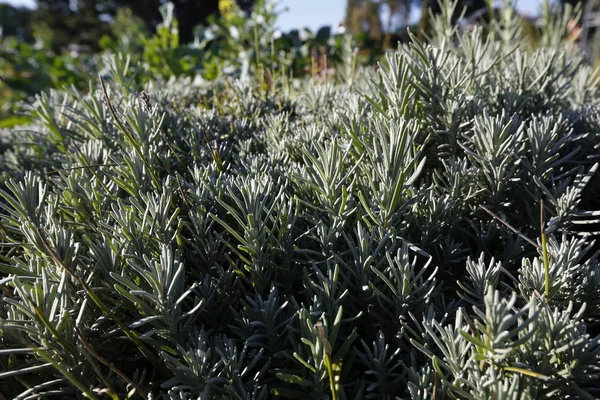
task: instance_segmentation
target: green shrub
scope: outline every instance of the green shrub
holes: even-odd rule
[[[56,88],[69,85],[82,83],[82,76],[92,70],[91,65],[86,65],[87,60],[82,56],[69,54],[58,56],[39,46],[20,41],[13,37],[0,37],[0,70],[3,76],[0,82],[0,125],[9,127],[29,120],[25,118],[15,118],[14,112],[21,111],[17,103],[23,101],[30,100],[41,91],[52,87]]]
[[[0,38],[0,71],[4,77],[0,84],[0,127],[10,127],[30,122],[25,116],[15,117],[15,113],[23,111],[19,102],[32,102],[35,95],[50,88],[61,89],[74,85],[80,90],[85,90],[90,76],[103,75],[110,70],[112,57],[117,54],[127,61],[127,78],[131,85],[141,88],[150,80],[192,77],[195,83],[225,77],[245,77],[252,75],[260,78],[260,85],[266,91],[270,90],[273,83],[282,77],[316,76],[324,80],[331,79],[334,70],[340,71],[334,78],[347,82],[353,78],[349,71],[354,69],[353,63],[343,63],[353,56],[352,39],[332,32],[329,28],[323,28],[315,33],[305,30],[306,38],[301,40],[298,30],[286,34],[276,31],[275,22],[278,14],[276,3],[262,0],[255,2],[252,13],[248,15],[237,7],[226,17],[210,19],[208,26],[198,26],[194,43],[180,43],[178,26],[172,3],[167,2],[161,8],[163,20],[154,33],[147,31],[142,20],[133,15],[129,9],[121,9],[110,24],[112,37],[106,34],[99,39],[99,47],[105,51],[98,54],[72,52],[54,53],[44,41],[44,35],[38,32],[39,40],[34,44],[23,42],[14,37]]]
[[[339,84],[312,79],[292,80],[276,74],[267,91],[262,74],[239,79],[222,77],[196,87],[192,77],[150,81],[140,93],[127,74],[127,58],[112,57],[106,81],[94,82],[84,94],[76,89],[45,92],[31,107],[32,124],[23,129],[1,131],[2,165],[0,359],[3,394],[21,399],[53,396],[174,399],[355,398],[471,399],[596,398],[600,387],[600,304],[598,255],[573,222],[585,211],[597,208],[596,154],[600,136],[600,98],[593,72],[559,35],[561,20],[548,21],[542,30],[553,37],[534,50],[519,39],[520,19],[508,14],[484,38],[480,28],[462,34],[438,21],[430,46],[414,41],[389,54],[379,68],[356,71],[351,50],[338,68]]]

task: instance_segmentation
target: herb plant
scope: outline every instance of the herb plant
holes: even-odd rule
[[[23,399],[59,396],[71,398],[262,399],[275,397],[313,399],[469,399],[598,398],[600,386],[600,267],[597,249],[578,221],[598,208],[597,151],[600,135],[600,97],[595,74],[561,34],[562,19],[546,19],[537,48],[521,37],[519,17],[506,11],[483,29],[461,32],[438,18],[430,45],[414,39],[388,55],[378,68],[356,69],[354,53],[347,48],[336,67],[338,79],[290,79],[284,74],[223,77],[196,86],[190,77],[152,80],[142,86],[131,78],[126,55],[107,58],[105,75],[83,92],[75,88],[44,92],[31,107],[32,123],[25,128],[2,131],[0,246],[0,379],[4,396]]]

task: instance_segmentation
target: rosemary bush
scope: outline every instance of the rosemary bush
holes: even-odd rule
[[[31,107],[32,124],[21,130],[2,130],[0,284],[0,378],[3,395],[20,399],[63,396],[69,398],[264,399],[273,397],[315,399],[474,399],[597,398],[600,394],[600,266],[596,247],[575,222],[581,214],[598,208],[595,154],[600,142],[600,96],[593,72],[567,41],[560,18],[546,19],[539,48],[520,37],[520,20],[507,9],[486,28],[461,33],[442,19],[453,5],[446,4],[447,11],[436,23],[430,45],[414,41],[389,54],[377,69],[354,70],[353,51],[346,51],[336,81],[312,79],[297,81],[275,74],[267,84],[261,77],[242,79],[224,78],[196,87],[190,78],[151,81],[142,88],[127,76],[127,58],[115,56],[105,62],[111,72],[83,93],[76,89],[44,92]]]

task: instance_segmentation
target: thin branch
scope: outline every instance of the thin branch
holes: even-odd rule
[[[545,278],[545,299],[548,303],[550,296],[550,261],[548,253],[548,247],[546,233],[544,227],[545,226],[544,215],[543,200],[540,200],[540,230],[542,246],[542,252],[544,268]]]
[[[80,339],[82,344],[90,354],[103,364],[107,366],[112,371],[119,376],[126,382],[134,388],[144,399],[148,397],[144,390],[138,387],[130,378],[117,368],[111,363],[98,354],[89,344],[84,338],[80,331],[77,327],[74,327],[76,333]]]
[[[80,169],[106,167],[115,167],[119,166],[119,164],[113,163],[108,163],[106,164],[91,164],[87,166],[79,166],[60,169],[52,170],[48,172],[48,175],[53,174]]]
[[[490,210],[486,207],[482,205],[478,206],[490,215],[495,219],[504,225],[508,228],[513,232],[530,244],[539,250],[540,246],[535,242],[522,233],[500,217],[500,216]]]

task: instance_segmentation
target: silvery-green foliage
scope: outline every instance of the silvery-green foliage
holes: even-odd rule
[[[534,179],[535,182],[542,191],[548,202],[553,206],[555,215],[551,218],[548,224],[548,233],[553,232],[559,228],[566,229],[570,233],[580,236],[593,236],[596,212],[581,210],[580,205],[584,197],[583,198],[584,191],[589,184],[590,188],[588,189],[594,193],[596,185],[590,183],[598,168],[599,164],[595,162],[586,172],[583,167],[579,167],[577,175],[573,176],[570,171],[567,178],[559,180],[557,185],[553,183],[552,188],[546,188],[540,179]],[[592,228],[585,229],[586,226],[591,226]]]
[[[496,39],[504,45],[508,49],[515,46],[515,44],[520,38],[522,34],[523,24],[523,20],[518,17],[518,13],[509,0],[505,0],[501,3],[502,7],[495,9],[490,18],[490,22],[489,33],[492,39]],[[487,9],[495,7],[493,3],[489,1],[486,1]]]
[[[460,27],[453,23],[453,18],[458,14],[460,20],[464,15],[464,11],[460,9],[458,2],[450,0],[442,0],[437,2],[441,7],[441,14],[435,17],[430,11],[430,16],[432,17],[433,33],[428,39],[432,42],[438,44],[444,41],[456,37]]]
[[[429,45],[413,40],[386,55],[377,68],[355,69],[353,52],[347,42],[337,76],[325,82],[247,76],[245,80],[159,79],[141,87],[133,80],[127,55],[104,60],[103,85],[91,81],[88,91],[67,90],[43,92],[31,106],[32,124],[2,133],[0,146],[0,377],[3,394],[21,399],[47,396],[192,399],[341,398],[485,399],[594,398],[599,396],[600,271],[596,244],[599,181],[596,176],[600,138],[599,97],[595,74],[567,42],[562,31],[567,17],[546,17],[538,48],[523,40],[520,18],[509,8],[491,16],[490,25],[464,32],[450,24],[452,4],[446,3]],[[549,286],[546,279],[540,229],[548,235]],[[545,222],[539,221],[542,199]]]
[[[449,394],[463,398],[480,399],[494,397],[497,390],[506,386],[512,395],[527,398],[539,396],[571,396],[593,398],[585,389],[592,385],[599,371],[597,365],[588,363],[596,358],[600,349],[598,340],[587,335],[581,324],[581,314],[573,314],[570,304],[562,312],[547,305],[536,305],[534,298],[521,308],[516,305],[517,296],[515,292],[507,299],[490,289],[486,295],[483,309],[474,307],[474,321],[459,312],[454,326],[443,327],[434,320],[425,320],[423,325],[427,334],[434,344],[424,345],[413,339],[413,344],[433,360],[433,365]],[[574,357],[580,357],[581,364],[571,364]],[[413,392],[419,386],[412,384]],[[555,347],[557,343],[564,343],[559,347]],[[519,386],[519,380],[525,384]]]
[[[598,253],[590,254],[592,250],[592,245],[586,243],[586,239],[568,238],[564,234],[560,242],[555,237],[550,237],[548,248],[550,260],[550,285],[549,298],[550,304],[562,304],[566,307],[571,302],[581,305],[586,304],[584,315],[595,318],[597,313],[598,297],[597,284],[599,271],[598,258]],[[524,258],[519,273],[519,288],[524,298],[530,298],[544,293],[543,261],[540,256],[532,259]]]
[[[482,117],[476,117],[473,122],[473,129],[471,134],[467,134],[467,140],[463,146],[467,156],[476,167],[479,174],[477,181],[479,186],[491,195],[492,204],[497,207],[506,201],[506,194],[512,184],[520,180],[519,171],[519,164],[522,157],[524,128],[518,121],[512,120],[507,118],[504,112],[496,117],[490,117],[485,108]]]
[[[366,223],[375,225],[387,229],[399,229],[400,220],[408,206],[417,199],[416,191],[413,184],[419,177],[425,163],[425,158],[421,157],[419,144],[415,143],[416,127],[414,123],[401,119],[395,121],[373,116],[366,125],[364,132],[349,131],[356,153],[359,173],[358,194],[360,202],[369,218],[364,218]]]
[[[527,165],[527,169],[531,174],[533,179],[546,180],[548,175],[555,170],[559,170],[562,165],[569,162],[580,150],[578,143],[583,135],[575,136],[562,115],[557,117],[543,116],[539,118],[535,117],[532,119],[529,126],[525,131],[527,138],[527,151],[530,155],[524,161]],[[564,156],[560,157],[562,152]]]
[[[380,268],[374,266],[370,267],[377,277],[372,279],[370,286],[375,295],[376,303],[383,315],[389,318],[405,318],[409,311],[416,314],[423,312],[435,288],[435,276],[438,269],[428,270],[433,259],[429,258],[425,263],[420,263],[419,257],[413,253],[412,260],[408,244],[404,243],[394,256],[386,252],[387,265],[383,264]]]
[[[456,282],[462,291],[457,294],[467,302],[473,305],[483,305],[485,296],[489,289],[495,290],[500,281],[501,274],[506,272],[500,262],[496,262],[493,258],[486,264],[483,253],[478,260],[474,261],[468,258],[466,262],[466,268],[467,276],[465,276],[465,282]]]
[[[344,312],[340,305],[332,314],[323,313],[318,319],[313,317],[321,311],[316,308],[309,310],[302,308],[297,312],[297,318],[299,325],[299,330],[294,329],[294,334],[300,339],[293,355],[293,361],[300,367],[299,374],[293,374],[287,369],[283,369],[276,375],[279,380],[294,386],[307,387],[315,398],[329,398],[330,388],[328,381],[328,374],[326,364],[326,357],[330,357],[336,363],[352,365],[356,350],[353,344],[358,336],[356,327],[350,332],[341,331]],[[275,392],[285,396],[301,395],[293,389],[278,388]],[[346,319],[348,323],[356,318]],[[303,377],[308,373],[308,378]]]
[[[305,166],[301,173],[295,179],[298,185],[306,187],[307,197],[312,198],[312,206],[321,210],[326,214],[346,220],[354,211],[352,202],[348,203],[348,192],[352,192],[354,181],[349,179],[354,177],[353,173],[355,168],[348,168],[346,160],[349,155],[350,146],[343,150],[336,138],[330,143],[326,143],[327,148],[317,141],[312,144],[313,149],[309,150],[302,145],[301,149],[304,155],[304,162]]]
[[[313,84],[306,88],[305,91],[298,100],[298,107],[305,109],[308,114],[312,114],[317,118],[331,111],[332,108],[336,101],[337,89],[332,85],[328,83],[323,84]]]
[[[250,348],[266,349],[268,355],[273,355],[279,352],[287,345],[288,339],[285,334],[286,330],[291,323],[293,318],[290,305],[288,301],[281,303],[278,290],[274,288],[265,300],[260,296],[255,299],[249,296],[244,300],[242,300],[243,308],[237,313],[238,317],[233,321],[235,325],[231,327],[233,332],[245,341]]]

